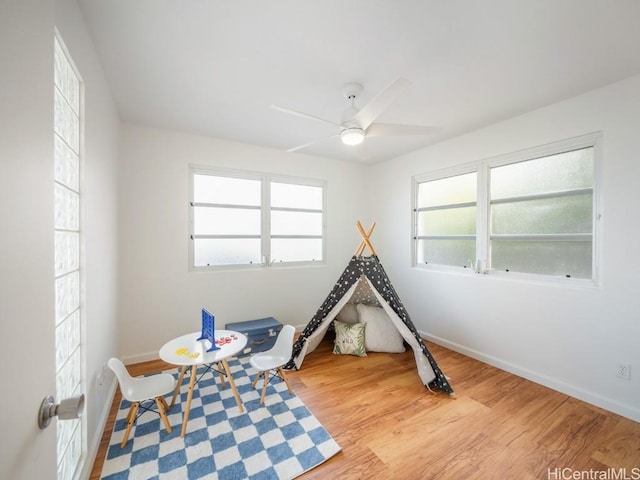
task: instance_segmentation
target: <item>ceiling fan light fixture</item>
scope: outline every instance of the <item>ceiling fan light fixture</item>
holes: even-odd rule
[[[362,143],[365,137],[365,133],[363,129],[356,127],[352,127],[343,129],[340,134],[341,140],[345,145],[358,145]]]

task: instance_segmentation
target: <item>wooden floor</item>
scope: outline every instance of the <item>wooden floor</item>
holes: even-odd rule
[[[640,478],[640,424],[603,410],[428,342],[429,348],[456,392],[455,397],[431,393],[419,382],[412,350],[402,354],[369,353],[368,357],[340,356],[331,354],[332,343],[326,339],[316,351],[306,357],[302,369],[288,374],[293,389],[339,444],[343,450],[328,461],[303,475],[300,479],[520,479],[604,478],[598,472],[609,472],[607,478]],[[119,400],[118,392],[92,472],[90,479],[98,479]],[[129,367],[133,375],[160,371],[167,366],[157,361]]]

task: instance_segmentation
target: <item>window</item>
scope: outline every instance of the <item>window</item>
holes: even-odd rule
[[[491,198],[490,203],[491,228],[490,241],[491,265],[492,269],[586,278],[592,278],[593,226],[593,146],[580,149],[490,169]]]
[[[323,262],[324,256],[324,181],[296,179],[260,174],[214,170],[201,167],[191,167],[191,233],[191,266],[196,269],[220,266],[256,265],[263,266],[316,262]]]
[[[54,241],[55,303],[56,398],[63,399],[80,395],[84,391],[82,333],[84,323],[82,278],[84,267],[81,254],[82,235],[80,215],[82,204],[80,176],[82,135],[82,99],[83,85],[61,39],[56,36],[54,40],[54,179]],[[83,436],[83,417],[69,421],[57,422],[57,479],[73,478],[80,470],[86,454],[86,441]]]
[[[569,278],[595,280],[596,197],[594,193],[596,164],[599,135],[590,135],[552,145],[468,165],[455,172],[448,171],[414,178],[415,194],[415,263],[421,265],[439,265],[472,268],[479,272],[513,272]]]
[[[271,181],[270,186],[271,193],[270,198],[271,262],[315,261],[323,258],[323,187]]]
[[[449,265],[466,265],[470,259],[475,258],[476,246],[476,204],[477,176],[476,172],[419,182],[417,192],[417,259],[419,263],[431,263]]]

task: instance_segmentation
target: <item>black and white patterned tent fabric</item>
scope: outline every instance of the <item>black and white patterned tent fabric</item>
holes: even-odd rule
[[[330,293],[294,344],[293,348],[292,357],[284,368],[291,369],[296,369],[295,359],[300,355],[307,340],[323,322],[328,315],[357,281],[363,276],[367,277],[370,282],[384,300],[397,315],[415,338],[435,375],[434,379],[426,386],[431,389],[438,389],[449,394],[453,394],[452,388],[424,343],[405,308],[392,285],[376,254],[369,256],[353,256],[347,267]]]

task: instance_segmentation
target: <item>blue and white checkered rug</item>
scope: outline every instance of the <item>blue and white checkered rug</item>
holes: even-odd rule
[[[322,463],[340,451],[340,447],[298,397],[289,393],[284,382],[276,379],[268,386],[264,406],[259,403],[262,379],[254,389],[250,386],[256,372],[249,363],[249,355],[228,360],[246,412],[240,413],[228,383],[221,389],[219,377],[208,371],[195,386],[187,431],[184,438],[180,437],[183,407],[186,403],[189,375],[185,375],[180,392],[181,402],[177,401],[167,416],[174,431],[168,435],[157,413],[145,412],[138,419],[131,432],[128,443],[121,450],[120,445],[126,426],[126,415],[131,404],[122,399],[101,475],[104,480],[182,479],[187,480],[206,479],[251,480],[292,479]],[[177,379],[178,369],[170,371]],[[204,371],[203,367],[198,370],[199,375]]]

